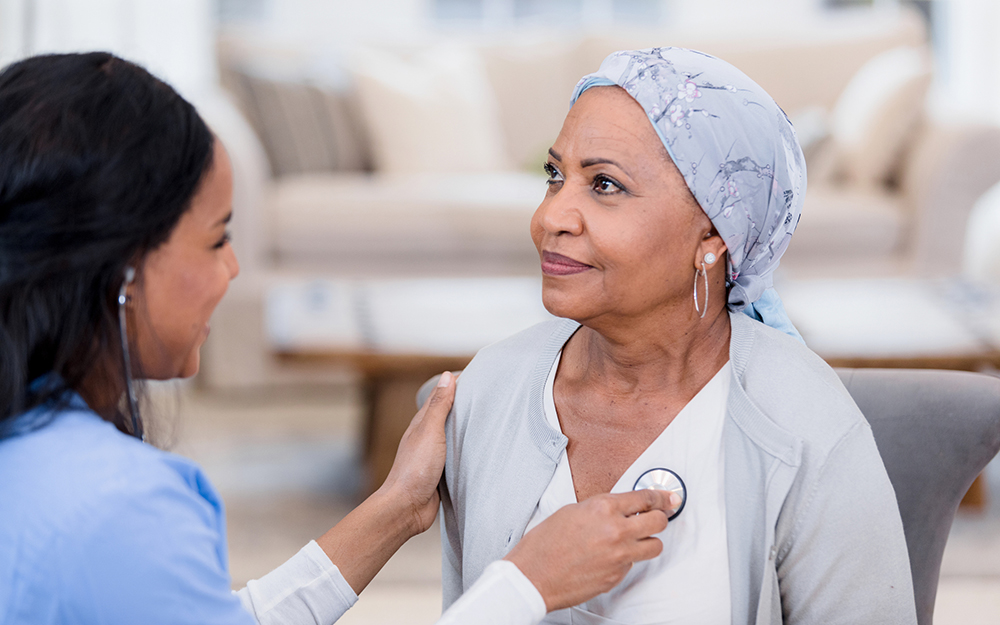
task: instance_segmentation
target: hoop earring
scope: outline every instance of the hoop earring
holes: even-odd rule
[[[145,442],[146,440],[142,425],[140,421],[136,397],[133,386],[127,334],[125,305],[128,300],[126,289],[135,279],[135,269],[130,266],[125,269],[124,280],[120,289],[118,299],[118,311],[123,364],[126,389],[131,425],[132,435]]]
[[[694,279],[694,291],[693,295],[696,312],[700,313],[700,319],[704,318],[707,312],[707,307],[709,294],[708,291],[709,287],[707,273],[704,262],[701,262],[702,267],[701,270],[697,270]],[[697,286],[699,274],[704,277],[705,291],[705,300],[704,307],[700,309],[698,299]]]

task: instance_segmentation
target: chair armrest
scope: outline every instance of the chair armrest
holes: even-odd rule
[[[912,229],[907,252],[915,272],[927,276],[945,276],[958,274],[961,270],[968,220],[974,205],[984,192],[1000,181],[1000,127],[985,125],[946,125],[929,123],[920,130],[909,153],[901,179],[904,205],[911,218]]]

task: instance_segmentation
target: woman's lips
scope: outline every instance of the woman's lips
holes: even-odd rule
[[[570,275],[580,273],[592,269],[592,266],[580,262],[560,254],[545,251],[542,254],[541,268],[543,273],[547,275]]]

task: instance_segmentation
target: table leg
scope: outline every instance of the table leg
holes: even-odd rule
[[[974,481],[960,503],[960,508],[970,511],[977,512],[981,512],[985,511],[987,503],[987,490],[986,479],[984,474],[980,474]]]
[[[369,417],[367,430],[366,455],[368,494],[375,491],[385,480],[392,466],[399,443],[417,409],[415,397],[420,386],[438,371],[419,372],[402,372],[369,377],[366,381]]]

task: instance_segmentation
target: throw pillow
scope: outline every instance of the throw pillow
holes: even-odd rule
[[[528,41],[485,46],[481,51],[488,78],[494,89],[499,106],[501,124],[511,162],[519,168],[541,175],[543,165],[548,157],[547,152],[558,135],[569,110],[569,100],[575,86],[582,74],[577,75],[574,64],[579,55],[580,43],[575,39],[554,40],[550,38],[543,42]]]
[[[369,49],[359,53],[353,64],[354,80],[371,139],[376,170],[386,173],[481,172],[502,170],[508,167],[495,96],[488,82],[481,60],[473,50],[453,45],[432,46],[409,56],[379,49]]]
[[[363,122],[354,102],[352,94],[327,89],[303,80],[298,81],[274,79],[246,71],[235,71],[240,88],[237,94],[263,144],[276,176],[323,171],[362,171],[370,169],[370,157]]]
[[[849,184],[872,187],[883,185],[894,177],[915,128],[923,117],[927,93],[932,78],[927,53],[923,48],[897,47],[875,56],[859,70],[844,89],[831,113],[830,132],[837,163],[837,175]]]

